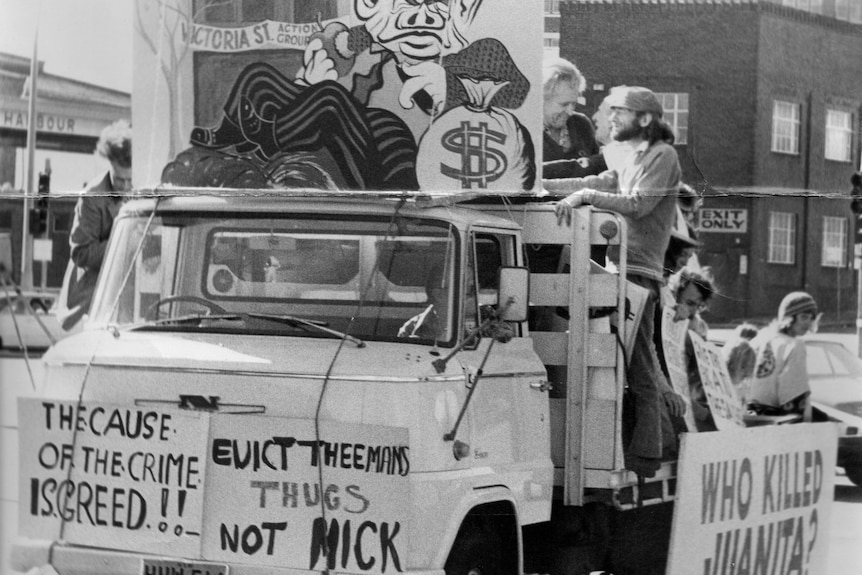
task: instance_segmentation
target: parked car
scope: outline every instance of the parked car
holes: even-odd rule
[[[862,360],[839,342],[818,338],[815,334],[805,337],[807,356],[807,368],[812,394],[812,403],[815,421],[837,421],[840,425],[839,447],[836,465],[843,468],[849,480],[858,486],[862,486]],[[725,344],[724,333],[712,331],[710,335],[710,341],[720,347]]]
[[[26,346],[27,350],[45,350],[55,341],[65,335],[51,309],[57,296],[57,293],[34,291],[17,292],[10,289],[0,290],[0,350],[19,350]]]
[[[862,487],[862,414],[862,360],[840,343],[833,341],[806,338],[807,356],[807,368],[812,394],[812,404],[815,410],[815,419],[838,421],[841,425],[837,465],[843,467],[849,480]]]

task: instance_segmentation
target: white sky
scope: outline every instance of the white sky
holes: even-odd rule
[[[130,93],[132,86],[132,27],[135,0],[0,0],[0,51],[28,58],[32,57],[34,38],[38,20],[39,26],[38,59],[44,62],[44,72]],[[43,170],[46,158],[51,160],[52,174],[52,191],[68,191],[80,189],[85,182],[103,173],[108,167],[106,162],[95,154],[78,154],[36,149],[34,164],[38,172]],[[17,149],[14,181],[9,182],[14,189],[24,189],[26,173],[26,149]]]
[[[0,0],[0,51],[30,58],[32,54],[37,21],[39,25],[38,59],[45,63],[44,72],[131,93],[132,83],[132,27],[135,0]]]

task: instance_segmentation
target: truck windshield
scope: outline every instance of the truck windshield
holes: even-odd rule
[[[450,224],[434,220],[379,217],[331,218],[315,214],[241,217],[220,213],[163,213],[150,220],[149,214],[120,217],[115,224],[91,312],[91,322],[139,329],[197,331],[326,337],[328,333],[294,321],[269,321],[260,314],[293,316],[363,340],[391,340],[406,337],[417,343],[454,345],[458,237]]]

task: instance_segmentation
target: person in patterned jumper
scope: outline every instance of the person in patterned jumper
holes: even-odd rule
[[[757,353],[753,380],[746,398],[749,410],[759,415],[778,415],[797,414],[803,422],[811,421],[810,388],[807,371],[805,342],[800,338],[809,331],[816,331],[817,317],[817,306],[813,297],[806,292],[798,291],[786,294],[779,307],[777,321],[763,331],[751,342]]]

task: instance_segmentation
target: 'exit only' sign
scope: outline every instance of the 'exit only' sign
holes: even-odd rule
[[[701,209],[699,212],[699,230],[706,232],[729,233],[747,233],[748,214],[748,210],[744,209]]]

